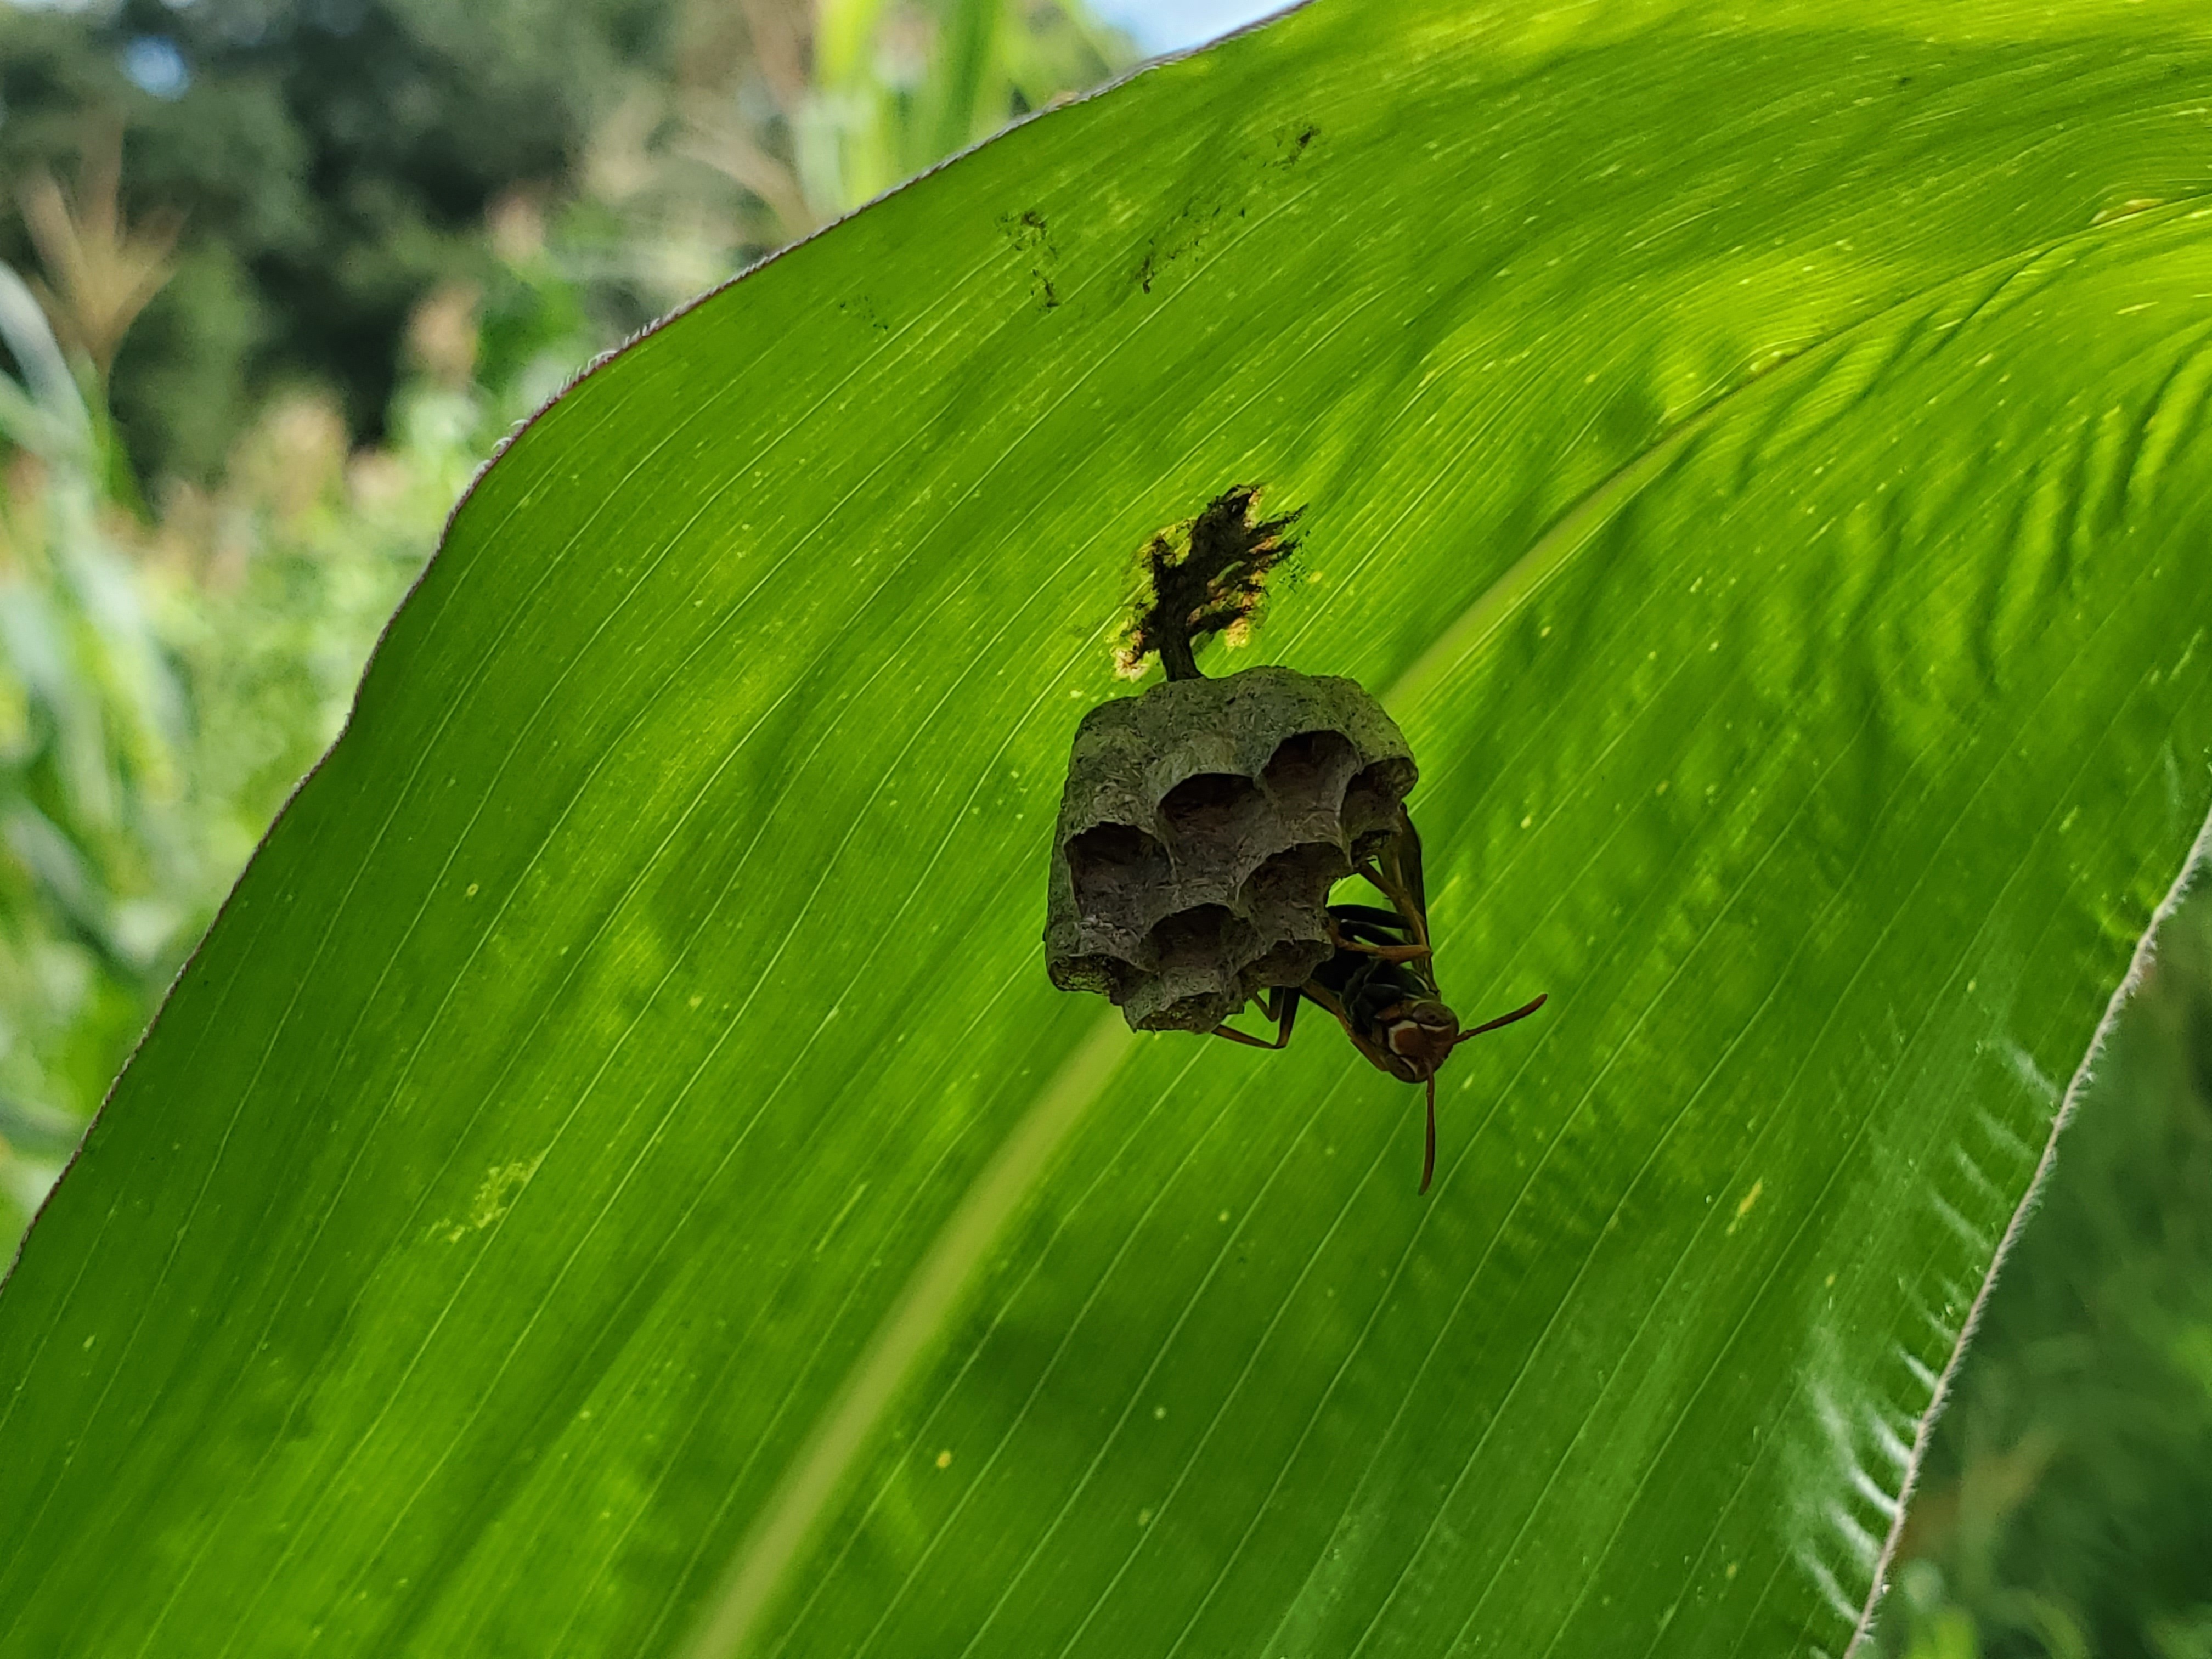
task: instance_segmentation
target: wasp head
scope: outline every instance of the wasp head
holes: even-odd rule
[[[1431,1079],[1462,1036],[1456,1013],[1439,1000],[1425,998],[1402,1002],[1382,1011],[1376,1019],[1383,1054],[1388,1057],[1389,1070],[1403,1082],[1421,1082]]]

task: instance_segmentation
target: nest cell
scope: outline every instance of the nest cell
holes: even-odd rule
[[[1323,730],[1297,732],[1282,740],[1261,772],[1261,785],[1275,807],[1285,830],[1303,842],[1327,842],[1337,836],[1348,782],[1359,765],[1359,757],[1350,741],[1340,732]]]
[[[1239,885],[1273,851],[1279,830],[1274,805],[1253,779],[1233,773],[1206,772],[1184,778],[1161,798],[1158,812],[1177,871],[1194,879]]]
[[[1251,955],[1255,939],[1250,924],[1223,906],[1201,905],[1164,919],[1153,930],[1149,942],[1152,967],[1133,986],[1122,1006],[1133,1029],[1210,1030],[1229,1017],[1246,1000],[1241,976],[1233,963]]]

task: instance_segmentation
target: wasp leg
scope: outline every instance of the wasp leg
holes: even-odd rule
[[[1382,890],[1413,927],[1413,937],[1426,945],[1429,941],[1429,890],[1420,872],[1420,830],[1413,827],[1413,815],[1398,802],[1398,829],[1373,861],[1381,872],[1366,878]]]
[[[1362,861],[1353,866],[1354,872],[1395,904],[1403,904],[1399,893],[1393,889],[1372,861]]]
[[[1334,915],[1328,918],[1329,938],[1337,949],[1375,957],[1385,961],[1397,963],[1428,958],[1432,956],[1432,947],[1425,942],[1394,945],[1376,945],[1348,936],[1343,932]]]
[[[1297,987],[1279,986],[1273,988],[1266,1010],[1266,1018],[1277,1023],[1277,1037],[1272,1042],[1265,1041],[1236,1030],[1224,1024],[1215,1028],[1212,1034],[1249,1046],[1276,1051],[1285,1047],[1290,1040],[1300,993]]]
[[[1459,1034],[1455,1040],[1455,1046],[1474,1036],[1510,1024],[1533,1014],[1547,1002],[1548,994],[1544,994],[1521,1007]]]
[[[1416,939],[1424,944],[1429,943],[1422,852],[1419,836],[1403,803],[1400,804],[1396,827],[1377,857],[1356,866],[1356,872],[1391,900]]]
[[[1374,906],[1354,903],[1332,903],[1325,908],[1342,926],[1364,928],[1374,932],[1413,936],[1411,926],[1399,912]]]

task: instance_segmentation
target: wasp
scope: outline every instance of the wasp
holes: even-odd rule
[[[1353,868],[1389,901],[1390,908],[1356,903],[1329,904],[1325,912],[1333,951],[1302,985],[1273,987],[1263,1010],[1278,1031],[1271,1042],[1222,1024],[1213,1034],[1250,1046],[1273,1050],[1288,1045],[1300,999],[1310,1000],[1334,1015],[1355,1046],[1375,1066],[1405,1082],[1426,1085],[1425,1143],[1419,1192],[1425,1194],[1432,1178],[1436,1153],[1435,1077],[1458,1044],[1530,1016],[1545,1004],[1547,995],[1464,1031],[1455,1012],[1442,1000],[1434,974],[1419,836],[1401,802],[1387,841],[1375,857]]]

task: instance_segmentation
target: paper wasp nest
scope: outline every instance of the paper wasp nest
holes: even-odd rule
[[[1332,884],[1382,844],[1418,774],[1407,745],[1390,717],[1355,682],[1266,666],[1218,678],[1173,678],[1136,697],[1111,701],[1091,710],[1077,732],[1055,838],[1045,940],[1049,975],[1060,989],[1099,991],[1121,1007],[1132,1029],[1208,1031],[1266,987],[1301,984],[1333,952],[1323,909]]]

